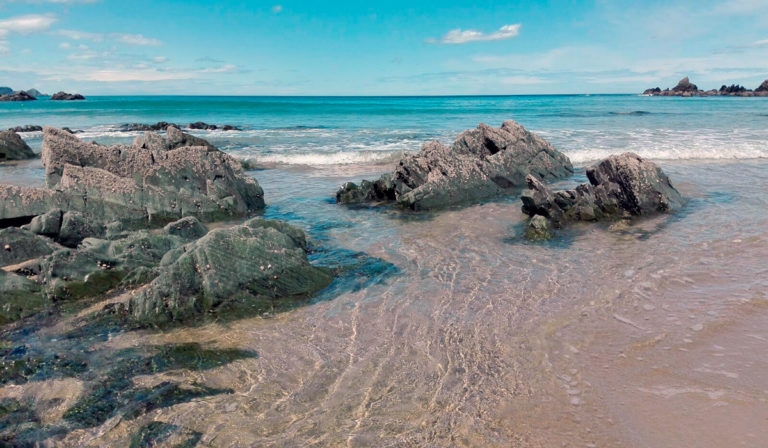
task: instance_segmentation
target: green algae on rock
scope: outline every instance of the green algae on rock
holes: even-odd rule
[[[308,249],[304,232],[283,222],[265,220],[256,218],[238,226],[213,230],[198,240],[168,252],[159,264],[159,276],[130,300],[129,311],[132,317],[143,324],[153,324],[190,319],[222,308],[242,306],[269,310],[276,300],[306,297],[328,285],[333,278],[330,269],[312,266],[307,259]]]

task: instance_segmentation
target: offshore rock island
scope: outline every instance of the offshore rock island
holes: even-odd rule
[[[739,85],[733,84],[729,86],[723,85],[718,89],[704,90],[700,90],[696,84],[691,83],[687,76],[679,81],[677,85],[671,89],[667,88],[663,90],[659,87],[647,89],[643,92],[643,95],[652,96],[673,96],[688,97],[727,96],[750,97],[768,97],[768,80],[763,81],[755,90],[751,90]]]

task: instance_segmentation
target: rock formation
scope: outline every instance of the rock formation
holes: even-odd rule
[[[34,125],[27,125],[23,126],[17,126],[13,128],[9,128],[8,131],[13,131],[17,133],[24,132],[40,132],[43,130],[42,126]]]
[[[73,94],[66,93],[62,91],[53,94],[50,98],[50,100],[59,101],[85,100],[86,98],[82,95],[77,93]]]
[[[194,242],[170,251],[164,256],[159,266],[157,278],[130,301],[129,314],[139,322],[151,324],[183,320],[202,315],[222,308],[243,306],[261,311],[271,309],[273,300],[305,297],[327,286],[333,278],[331,272],[324,268],[315,267],[308,263],[306,238],[302,231],[286,224],[257,218],[241,225],[226,229],[216,229]]]
[[[25,91],[25,92],[30,95],[36,98],[42,96],[49,96],[47,95],[42,93],[38,90],[33,88],[31,89]]]
[[[15,160],[31,159],[36,157],[36,155],[32,150],[16,132],[12,131],[2,131],[0,134],[0,162]]]
[[[217,149],[204,140],[186,134],[170,126],[166,138],[152,132],[138,137],[132,146],[118,145],[108,147],[80,140],[69,132],[45,127],[42,158],[46,173],[47,189],[25,188],[0,184],[0,220],[32,218],[55,209],[83,213],[104,223],[119,221],[130,227],[161,225],[185,216],[195,216],[205,221],[211,221],[245,216],[264,207],[263,192],[257,182],[244,174],[238,161]]]
[[[561,228],[572,222],[581,221],[595,221],[625,217],[645,216],[679,209],[683,204],[683,199],[668,178],[658,166],[632,153],[611,156],[586,171],[590,184],[582,184],[572,190],[562,191],[552,191],[538,180],[535,176],[529,175],[526,180],[529,189],[522,194],[523,212],[533,218],[539,216],[545,218],[549,223],[545,223],[538,217],[536,222],[529,223],[529,234],[542,235],[550,228]]]
[[[0,95],[0,102],[6,102],[27,101],[33,101],[37,99],[25,92],[13,92],[9,94]]]
[[[478,128],[461,133],[450,147],[435,141],[425,144],[418,153],[405,156],[391,174],[387,174],[374,182],[364,181],[359,185],[347,182],[336,194],[337,203],[352,204],[370,202],[395,201],[403,207],[415,210],[435,209],[454,205],[475,203],[523,187],[526,175],[533,174],[544,181],[572,175],[573,169],[569,159],[550,144],[511,120],[503,123],[499,129],[481,123]]]
[[[675,88],[662,90],[658,87],[645,90],[642,94],[653,96],[680,96],[684,97],[701,96],[739,96],[743,97],[764,96],[768,96],[768,80],[764,81],[758,88],[753,91],[736,84],[730,86],[722,85],[719,90],[712,89],[707,91],[699,90],[695,84],[691,83],[687,76],[679,81]]]

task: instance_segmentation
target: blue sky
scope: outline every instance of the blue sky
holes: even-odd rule
[[[430,2],[291,1],[63,0],[0,0],[0,83],[19,90],[34,87],[46,92],[63,90],[94,94],[348,95],[526,94],[531,93],[610,93],[637,92],[652,86],[670,87],[686,74],[702,88],[717,88],[723,83],[741,83],[752,89],[768,76],[768,0],[644,1],[461,2],[449,0]]]

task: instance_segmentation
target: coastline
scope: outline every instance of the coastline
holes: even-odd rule
[[[158,428],[214,445],[311,443],[362,446],[386,439],[394,444],[447,446],[459,439],[469,446],[550,446],[564,443],[612,446],[694,443],[714,447],[726,442],[762,443],[750,429],[762,420],[766,386],[761,352],[766,321],[764,260],[768,250],[765,215],[768,162],[765,158],[702,159],[699,152],[688,158],[657,160],[689,202],[679,214],[642,220],[628,227],[597,224],[577,225],[547,244],[530,244],[515,237],[525,221],[516,195],[432,213],[408,213],[385,207],[344,208],[331,202],[334,190],[345,181],[379,177],[394,164],[284,165],[245,172],[263,185],[267,205],[262,218],[284,221],[301,229],[320,250],[309,257],[313,263],[342,258],[360,264],[360,269],[308,303],[281,312],[165,329],[126,330],[90,326],[82,317],[106,303],[131,299],[123,294],[70,311],[65,320],[47,319],[5,333],[6,339],[35,353],[84,354],[96,375],[108,375],[121,358],[146,347],[161,354],[190,349],[201,362],[133,376],[136,389],[161,390],[169,383],[182,384],[184,400],[159,401],[144,414],[69,430],[59,442],[64,446],[127,444],[138,433]],[[648,115],[613,115],[608,112],[641,110],[612,104],[597,113],[551,118],[565,124],[561,129],[545,128],[540,134],[570,155],[588,145],[616,153],[632,145],[646,152],[675,134],[690,147],[730,140],[760,151],[763,135],[751,128],[719,138],[705,128],[719,117],[700,116],[694,129],[672,129],[658,135],[636,129],[679,116],[652,109]],[[302,150],[307,142],[337,148],[368,133],[387,143],[392,130],[339,131],[332,126],[295,129],[272,125],[265,131],[234,133],[212,139],[228,153]],[[89,386],[76,375],[54,376],[0,388],[3,399],[24,399],[54,427],[66,410],[84,397]],[[398,143],[452,137],[450,129],[408,130]],[[561,190],[585,181],[586,158],[576,164],[576,175],[552,184]],[[681,431],[668,418],[686,410],[696,431]],[[45,175],[39,160],[14,164],[42,181]],[[135,138],[131,136],[92,135],[86,138],[116,143]],[[594,119],[610,132],[573,127]],[[536,119],[546,125],[545,110]],[[220,226],[239,225],[238,219]]]

